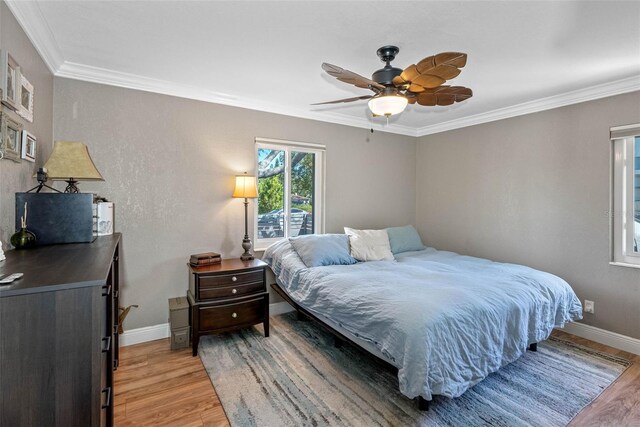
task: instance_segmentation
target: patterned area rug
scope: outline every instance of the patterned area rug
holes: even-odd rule
[[[436,396],[427,412],[418,411],[416,402],[405,397],[399,392],[396,373],[387,366],[354,345],[333,346],[333,337],[313,322],[296,320],[294,312],[272,317],[271,337],[264,339],[261,328],[249,329],[231,334],[204,337],[200,343],[199,353],[232,426],[454,426],[564,426],[585,406],[591,402],[629,366],[630,362],[563,341],[551,339],[539,344],[537,353],[529,352],[517,361],[501,369],[467,391],[463,396],[453,399]]]

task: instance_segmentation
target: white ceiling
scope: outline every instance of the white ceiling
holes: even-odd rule
[[[297,116],[365,127],[373,126],[381,130],[417,136],[640,89],[640,2],[540,2],[469,2],[331,1],[239,2],[151,1],[129,2],[99,1],[11,1],[7,3],[54,73],[58,75]],[[444,51],[467,52],[469,61],[459,76],[450,83],[473,88],[474,96],[465,102],[447,107],[410,106],[401,115],[392,117],[388,126],[384,118],[372,120],[365,101],[314,108],[311,103],[368,94],[368,90],[351,87],[324,74],[319,66],[326,61],[367,76],[383,65],[376,56],[376,49],[389,43],[401,47],[393,66],[404,68],[432,54]]]

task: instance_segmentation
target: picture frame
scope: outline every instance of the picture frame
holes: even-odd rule
[[[22,141],[21,158],[31,162],[35,162],[36,156],[36,137],[25,130],[22,130]]]
[[[16,111],[18,115],[19,115],[28,121],[33,123],[34,111],[34,87],[21,72],[21,69],[19,69],[20,73],[20,78],[18,103]]]
[[[21,142],[20,135],[23,128],[22,124],[10,118],[7,114],[3,112],[0,118],[0,133],[2,137],[0,144],[0,150],[4,159],[7,159],[19,163],[21,162],[21,152],[20,148]]]
[[[20,75],[20,67],[12,56],[5,49],[0,52],[0,90],[2,94],[0,101],[9,108],[16,110],[19,103],[19,96],[21,80]]]

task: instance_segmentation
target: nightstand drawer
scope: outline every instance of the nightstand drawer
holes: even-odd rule
[[[222,274],[211,276],[199,276],[199,282],[201,289],[205,287],[230,286],[245,284],[262,281],[263,279],[263,270],[226,274]]]
[[[260,282],[243,285],[222,287],[202,287],[200,290],[199,297],[201,300],[214,299],[223,299],[232,298],[249,295],[255,293],[265,292],[265,288],[264,284],[261,280]]]
[[[210,331],[230,328],[242,325],[250,325],[262,322],[265,314],[265,296],[260,297],[260,298],[233,304],[218,306],[204,307],[200,307],[198,314],[198,318],[201,331]]]

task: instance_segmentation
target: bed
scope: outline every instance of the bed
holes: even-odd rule
[[[582,308],[579,300],[569,285],[557,276],[520,265],[499,263],[431,248],[395,254],[395,261],[372,261],[353,264],[307,267],[289,241],[285,239],[269,247],[262,258],[273,270],[277,288],[300,308],[351,341],[397,368],[400,391],[406,396],[428,402],[435,395],[457,397],[488,375],[522,356],[530,346],[548,338],[553,329],[582,318]]]

